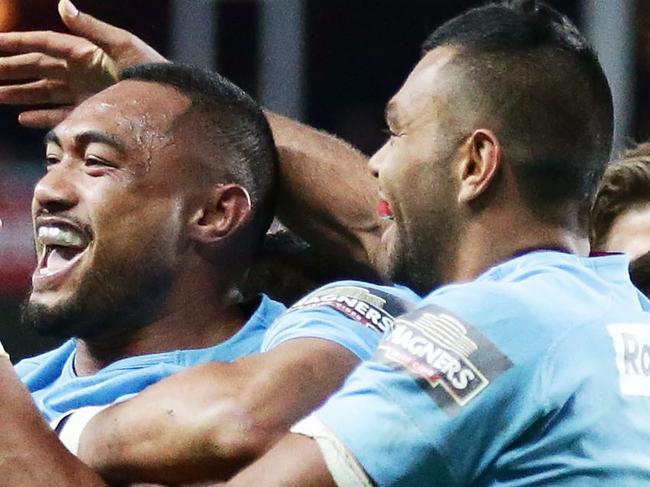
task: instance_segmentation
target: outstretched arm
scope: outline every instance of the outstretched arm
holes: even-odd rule
[[[295,339],[268,352],[229,363],[217,362],[193,368],[158,383],[131,400],[104,410],[92,419],[81,435],[79,455],[95,472],[68,451],[45,422],[14,372],[8,357],[0,355],[0,381],[3,393],[0,409],[5,421],[0,441],[0,477],[3,485],[18,487],[58,486],[63,487],[107,487],[97,472],[113,485],[121,485],[133,482],[157,482],[172,484],[210,479],[225,479],[261,455],[286,433],[290,425],[313,409],[335,390],[358,362],[357,357],[337,344],[320,339]]]

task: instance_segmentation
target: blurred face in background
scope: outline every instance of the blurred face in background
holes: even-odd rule
[[[650,251],[650,203],[640,205],[634,205],[615,218],[608,233],[603,250],[614,252],[623,252],[629,255],[632,260]]]

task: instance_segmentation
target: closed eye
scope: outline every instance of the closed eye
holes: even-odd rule
[[[88,156],[85,158],[85,162],[86,166],[97,167],[108,167],[115,168],[116,166],[115,164],[104,159],[94,156]]]

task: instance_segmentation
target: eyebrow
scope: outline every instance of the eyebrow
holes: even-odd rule
[[[59,146],[61,145],[58,137],[54,131],[55,130],[51,130],[47,132],[47,133],[44,137],[43,141],[44,145],[46,145],[50,143],[53,143]]]
[[[124,152],[125,148],[124,144],[114,136],[107,133],[93,130],[88,130],[75,135],[74,139],[76,145],[85,146],[94,143],[100,143],[108,145],[116,149],[121,152]],[[53,129],[44,136],[44,144],[53,143],[61,147],[61,141]]]

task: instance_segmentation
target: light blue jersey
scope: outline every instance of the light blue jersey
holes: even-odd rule
[[[531,252],[495,267],[471,283],[447,286],[428,295],[415,310],[396,320],[393,330],[383,339],[373,360],[361,364],[340,391],[315,413],[316,418],[338,436],[378,486],[516,486],[545,485],[580,486],[603,485],[627,486],[650,485],[650,313],[650,302],[629,282],[627,258],[623,255],[583,258],[557,252]]]
[[[363,360],[372,356],[381,337],[380,326],[374,326],[375,315],[369,311],[376,304],[384,320],[393,318],[381,309],[379,301],[385,297],[387,310],[397,315],[409,310],[410,300],[420,299],[406,290],[349,282],[343,287],[326,287],[328,296],[334,291],[336,299],[343,300],[352,307],[341,306],[336,311],[327,299],[321,302],[314,301],[317,291],[300,301],[286,313],[283,305],[263,296],[257,309],[245,325],[229,339],[212,347],[195,350],[182,350],[131,357],[116,361],[93,375],[80,377],[74,371],[75,341],[71,339],[55,350],[20,362],[15,370],[31,392],[38,408],[50,423],[81,407],[111,404],[125,400],[152,384],[172,374],[192,366],[211,361],[231,361],[241,357],[270,350],[290,340],[302,338],[318,338],[336,342]],[[352,319],[357,310],[370,312],[370,320]],[[352,295],[365,294],[360,298]]]
[[[391,328],[396,317],[414,308],[421,298],[407,288],[396,286],[390,287],[355,281],[340,281],[322,287],[296,302],[281,319],[276,321],[264,338],[263,349],[268,349],[295,337],[328,339],[339,343],[352,351],[362,360],[368,359],[373,355],[380,340],[384,333]]]
[[[284,312],[285,306],[262,296],[260,304],[250,318],[240,330],[230,338],[212,347],[202,349],[180,350],[131,357],[116,361],[92,375],[79,377],[74,370],[75,340],[69,340],[57,349],[33,358],[25,359],[16,365],[16,372],[29,389],[38,408],[49,421],[53,421],[80,407],[110,404],[127,399],[155,382],[191,366],[211,361],[230,361],[259,351],[264,336],[274,320]]]

